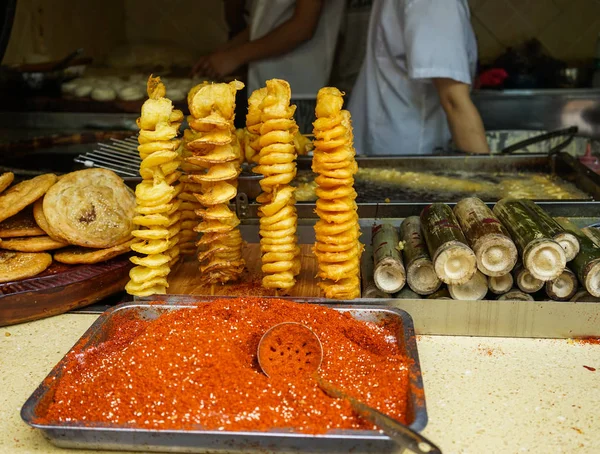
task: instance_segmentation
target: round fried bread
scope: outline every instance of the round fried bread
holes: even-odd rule
[[[46,253],[27,253],[8,251],[0,251],[0,283],[10,282],[35,276],[39,274],[48,268],[52,262],[52,258],[50,254]]]
[[[43,211],[43,197],[36,201],[33,205],[33,215],[36,225],[37,223],[38,228],[42,230],[45,234],[58,241],[61,239],[53,237],[52,232],[49,226]]]
[[[53,237],[75,245],[93,248],[109,248],[122,242],[129,237],[134,226],[132,219],[135,215],[135,197],[120,178],[114,172],[103,169],[88,169],[70,173],[66,175],[48,191],[43,201],[43,212]]]
[[[11,172],[7,172],[0,175],[0,193],[4,191],[13,181],[14,179],[14,174]]]
[[[0,222],[16,214],[24,208],[31,204],[44,195],[57,180],[56,174],[43,174],[32,179],[23,181],[11,187],[0,195]]]
[[[71,247],[54,254],[54,259],[58,262],[74,265],[77,264],[93,264],[103,262],[118,256],[122,254],[130,252],[130,245],[138,240],[134,238],[128,241],[113,247],[105,249],[94,249],[79,247]]]
[[[28,207],[15,215],[1,222],[0,223],[0,238],[4,238],[25,237],[45,235],[45,232],[37,225],[32,213],[32,210]]]
[[[9,250],[23,252],[41,252],[58,249],[69,245],[64,242],[55,240],[47,236],[35,236],[37,237],[17,238],[5,239],[2,243],[2,248]]]

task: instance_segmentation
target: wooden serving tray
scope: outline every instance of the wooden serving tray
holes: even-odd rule
[[[212,286],[201,284],[199,276],[199,266],[195,257],[189,257],[184,261],[179,263],[169,276],[169,283],[168,294],[184,294],[208,296],[276,296],[275,290],[263,288],[261,284],[262,276],[260,255],[260,245],[253,243],[243,248],[243,256],[246,261],[247,269],[238,282]],[[302,268],[296,284],[286,296],[297,297],[321,297],[322,293],[317,284],[319,280],[316,276],[318,271],[316,258],[311,251],[312,244],[301,244],[301,258]]]
[[[127,255],[123,255],[99,264],[70,266],[55,262],[44,272],[37,276],[28,279],[0,284],[0,326],[10,325],[43,318],[59,314],[94,303],[106,297],[123,290],[129,278],[128,273],[132,266]]]

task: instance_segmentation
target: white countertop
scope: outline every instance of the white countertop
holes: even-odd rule
[[[566,340],[431,336],[419,336],[418,347],[424,382],[429,421],[424,433],[447,454],[470,453],[545,453],[592,454],[600,453],[600,345],[581,344]],[[0,329],[0,453],[51,453],[100,452],[65,450],[54,447],[46,441],[40,432],[26,425],[19,416],[21,406],[54,366],[96,319],[94,315],[69,314]]]

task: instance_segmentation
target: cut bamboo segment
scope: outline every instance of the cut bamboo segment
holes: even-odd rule
[[[499,219],[508,231],[515,242],[525,267],[529,270],[534,277],[543,281],[555,279],[561,274],[566,265],[566,256],[563,248],[546,234],[535,221],[522,203],[518,199],[503,198],[493,207],[493,212]]]
[[[427,296],[427,299],[442,299],[446,300],[448,299],[452,299],[448,290],[447,287],[443,287],[433,293]]]
[[[588,227],[581,229],[584,234],[593,241],[596,245],[600,247],[600,229],[593,227]]]
[[[576,276],[569,268],[565,268],[562,274],[556,279],[545,283],[546,294],[553,300],[560,301],[568,301],[577,293],[578,287],[578,281]]]
[[[403,243],[403,247],[402,252],[406,269],[406,278],[408,286],[416,293],[422,295],[428,295],[433,293],[440,288],[441,282],[436,273],[432,262],[424,239],[422,235],[421,222],[419,216],[412,216],[405,219],[400,226],[400,238]]]
[[[567,218],[556,218],[561,226],[578,237],[580,244],[580,250],[575,259],[571,262],[571,266],[581,283],[592,296],[600,297],[600,248]]]
[[[399,241],[396,229],[392,224],[382,224],[374,227],[372,231],[372,239],[374,262],[374,270],[373,277],[375,284],[382,292],[389,293],[395,293],[402,289],[406,281],[406,275],[401,254],[399,250]]]
[[[470,280],[463,284],[455,285],[450,284],[448,287],[449,292],[452,298],[457,300],[472,301],[484,299],[488,291],[488,283],[487,278],[481,271],[477,271]]]
[[[534,301],[534,298],[529,294],[523,292],[517,289],[514,289],[498,297],[497,300],[508,301]]]
[[[567,263],[573,260],[579,251],[580,245],[577,236],[567,231],[553,218],[549,215],[539,206],[529,199],[521,199],[521,203],[529,210],[536,223],[546,232],[548,236],[552,238],[561,245],[565,252]]]
[[[393,295],[393,298],[398,299],[421,299],[421,295],[418,294],[412,290],[407,286],[405,286],[402,290]]]
[[[487,276],[504,276],[513,269],[518,257],[517,249],[508,232],[486,204],[478,198],[464,198],[456,204],[453,211],[468,241],[476,256],[478,269]]]
[[[366,246],[361,259],[362,260],[361,273],[361,298],[390,298],[390,295],[380,290],[375,284],[373,278],[374,263],[373,254],[373,250],[371,246]]]
[[[595,297],[591,295],[585,290],[580,290],[572,297],[570,301],[573,302],[600,302],[600,298],[599,297]]]
[[[513,286],[514,281],[513,277],[511,273],[508,273],[502,276],[493,276],[488,278],[488,288],[492,293],[500,295],[510,291]]]
[[[431,257],[433,262],[435,271],[440,280],[446,284],[459,285],[469,281],[473,276],[477,269],[475,254],[468,245],[465,237],[450,207],[442,203],[434,203],[425,208],[421,213],[422,231]]]
[[[534,293],[540,290],[544,287],[544,283],[542,280],[538,279],[532,275],[530,271],[525,268],[520,264],[515,267],[513,271],[514,275],[514,280],[520,290],[526,293]]]

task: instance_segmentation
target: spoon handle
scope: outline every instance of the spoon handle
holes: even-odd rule
[[[347,400],[355,411],[364,418],[378,426],[382,431],[400,445],[413,451],[419,454],[441,454],[442,452],[438,447],[422,435],[414,431],[405,425],[367,405],[349,396],[324,379],[318,376],[317,381],[320,387],[330,396]]]

